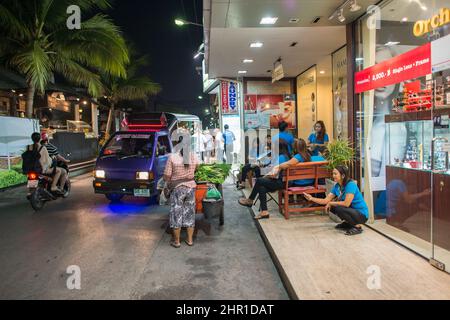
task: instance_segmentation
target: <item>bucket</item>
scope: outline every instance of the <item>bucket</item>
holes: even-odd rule
[[[196,209],[196,213],[200,213],[203,212],[202,201],[206,196],[208,190],[208,186],[207,183],[198,183],[196,188],[195,195]]]
[[[203,211],[205,219],[213,219],[221,217],[223,213],[224,204],[223,199],[218,200],[210,199],[204,199],[202,202]]]

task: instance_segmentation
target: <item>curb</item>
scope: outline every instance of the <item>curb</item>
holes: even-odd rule
[[[253,208],[249,207],[248,209],[252,219],[254,221],[263,242],[268,252],[275,267],[283,285],[288,295],[291,300],[300,300],[292,285],[280,261],[277,256],[275,251],[271,245],[259,221],[254,219],[254,215]],[[241,193],[245,196],[242,190]]]

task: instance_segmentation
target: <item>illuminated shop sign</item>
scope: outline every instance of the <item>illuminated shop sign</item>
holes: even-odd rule
[[[430,19],[426,20],[420,20],[415,23],[413,31],[416,37],[420,37],[428,33],[449,23],[450,23],[450,9],[446,8],[442,8],[441,10],[440,8],[439,14],[435,15]]]

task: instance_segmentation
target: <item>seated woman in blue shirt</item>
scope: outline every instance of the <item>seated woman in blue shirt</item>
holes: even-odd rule
[[[336,183],[330,194],[324,199],[320,199],[316,198],[311,195],[304,193],[304,197],[309,201],[326,206],[326,212],[330,211],[344,221],[336,226],[337,229],[346,230],[346,235],[354,235],[362,233],[362,226],[368,219],[368,207],[355,181],[351,180],[349,174],[349,169],[345,166],[337,166],[333,171],[333,178]]]
[[[307,150],[307,145],[305,141],[301,138],[295,140],[294,144],[294,148],[296,152],[295,156],[287,162],[274,167],[274,174],[278,174],[281,171],[296,165],[299,163],[324,161],[325,159],[320,156],[310,156]],[[295,180],[292,184],[296,186],[312,186],[314,183],[314,179],[304,179],[302,180]]]
[[[286,141],[288,145],[288,149],[289,153],[292,153],[292,150],[294,142],[294,138],[292,134],[287,130],[289,125],[288,124],[287,122],[283,121],[282,121],[278,124],[279,132],[279,133],[275,135],[272,139],[273,141],[280,140],[282,139]]]
[[[261,207],[261,211],[259,215],[254,219],[264,219],[269,218],[269,214],[267,206],[267,193],[274,192],[283,188],[284,186],[281,175],[272,175],[272,174],[257,179],[252,191],[248,199],[244,198],[239,199],[239,204],[244,206],[251,207],[258,194],[259,198]],[[290,155],[288,149],[288,145],[286,141],[282,139],[278,140],[279,146],[279,154],[278,161],[276,161],[277,166],[278,165],[289,161]]]
[[[326,131],[325,125],[323,121],[317,121],[314,127],[315,132],[310,135],[308,139],[308,147],[314,157],[319,155],[319,151],[322,152],[324,151],[329,141],[329,137]]]

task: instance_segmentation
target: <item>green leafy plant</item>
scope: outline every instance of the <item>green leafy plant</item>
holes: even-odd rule
[[[354,157],[354,150],[350,142],[346,140],[336,140],[328,144],[327,148],[327,152],[325,154],[326,159],[329,163],[327,167],[330,169],[334,169],[337,165],[344,165],[349,166],[353,163]]]
[[[195,174],[195,180],[199,182],[208,182],[216,184],[223,184],[228,176],[231,169],[231,164],[214,164],[210,165],[204,164],[200,165]]]
[[[24,175],[13,170],[8,170],[4,171],[0,171],[0,189],[24,183],[27,181],[27,177]]]

